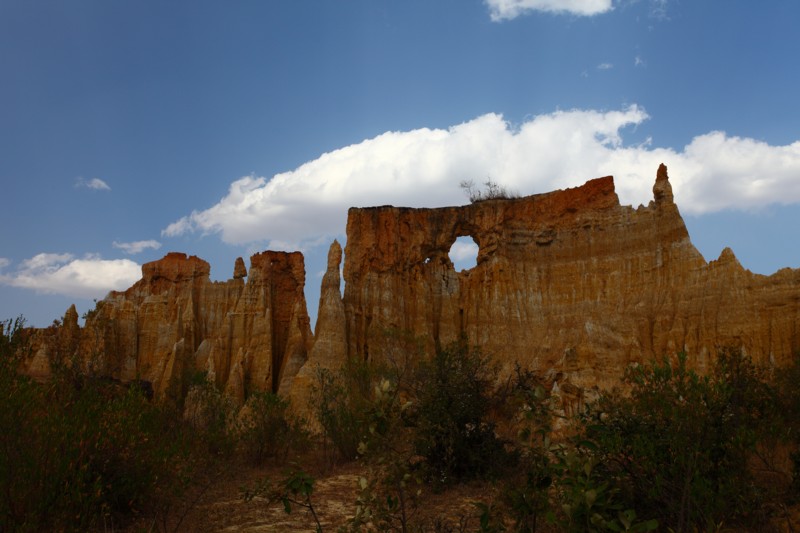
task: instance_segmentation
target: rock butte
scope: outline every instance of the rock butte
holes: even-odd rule
[[[574,388],[614,386],[627,365],[685,351],[692,367],[705,372],[719,347],[739,346],[758,363],[773,367],[785,364],[800,350],[800,269],[783,269],[768,277],[744,269],[727,247],[716,261],[706,262],[691,242],[673,197],[665,165],[660,165],[649,206],[620,206],[611,176],[592,180],[580,187],[520,198],[487,200],[465,206],[425,209],[391,207],[351,208],[348,215],[344,297],[340,291],[341,246],[333,241],[322,286],[315,336],[311,332],[303,291],[305,276],[302,254],[267,251],[251,256],[249,273],[237,258],[233,278],[225,282],[210,282],[208,262],[176,252],[142,267],[143,278],[125,292],[111,292],[80,328],[74,307],[67,311],[61,328],[37,330],[34,354],[27,365],[30,374],[47,376],[49,358],[77,355],[85,369],[122,380],[148,379],[159,398],[182,395],[194,373],[203,372],[240,403],[250,391],[272,389],[299,401],[307,398],[317,367],[336,368],[348,357],[371,359],[393,357],[404,338],[417,337],[428,350],[465,335],[509,372],[517,361]],[[479,247],[476,267],[457,273],[447,253],[459,236],[471,236]]]

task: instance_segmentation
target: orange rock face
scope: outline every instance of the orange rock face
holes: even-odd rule
[[[252,256],[249,275],[245,281],[246,272],[241,258],[236,262],[233,279],[223,282],[210,282],[208,262],[179,253],[170,253],[162,259],[142,265],[143,278],[126,291],[110,293],[87,318],[85,327],[76,332],[77,313],[72,326],[66,317],[60,335],[70,331],[71,338],[77,336],[77,351],[82,365],[87,371],[127,381],[141,379],[152,382],[157,398],[178,397],[184,393],[193,373],[204,372],[222,389],[238,400],[243,400],[247,390],[278,390],[282,380],[292,378],[286,372],[291,360],[298,369],[297,359],[304,361],[312,339],[303,291],[305,279],[304,261],[301,253],[265,252]],[[42,348],[53,350],[51,341]]]
[[[342,257],[342,249],[338,241],[334,241],[329,250],[327,261],[327,268],[322,281],[314,343],[307,360],[294,377],[287,392],[294,406],[306,415],[311,415],[304,409],[317,378],[317,372],[321,369],[332,371],[338,370],[346,359],[347,349],[344,307],[340,290],[340,268]],[[312,416],[306,416],[310,421]]]
[[[462,207],[423,209],[383,207],[350,210],[348,216],[344,298],[349,356],[380,357],[377,340],[385,330],[411,331],[432,347],[450,342],[463,334],[510,370],[516,361],[544,372],[565,373],[577,386],[615,385],[626,365],[685,350],[696,369],[706,370],[718,346],[739,345],[758,362],[781,365],[800,349],[800,270],[785,269],[767,278],[744,270],[729,250],[708,264],[692,244],[673,198],[665,166],[661,165],[654,188],[654,201],[645,207],[620,206],[611,177],[595,179],[578,188],[515,199],[488,200]],[[471,236],[479,247],[476,267],[457,273],[447,252],[459,236]]]
[[[73,307],[59,329],[43,331],[29,371],[46,375],[48,354],[78,354],[85,369],[126,380],[150,380],[158,397],[181,396],[192,373],[203,371],[231,396],[243,402],[248,391],[270,389],[291,397],[296,404],[308,396],[317,368],[335,369],[348,357],[371,359],[391,356],[399,348],[391,339],[419,338],[429,351],[465,335],[509,371],[518,362],[573,388],[615,385],[627,365],[685,351],[691,365],[702,372],[708,369],[718,348],[730,345],[743,348],[758,364],[781,366],[800,350],[800,270],[783,269],[769,277],[750,273],[727,248],[716,261],[706,262],[692,244],[673,197],[665,166],[660,166],[649,206],[620,206],[611,176],[592,180],[581,187],[521,198],[487,200],[465,206],[430,209],[384,207],[349,210],[342,299],[340,289],[341,246],[333,242],[321,291],[316,337],[312,336],[303,292],[305,272],[301,253],[263,252],[252,257],[249,273],[240,258],[236,261],[233,280],[210,282],[208,262],[174,253],[143,266],[143,278],[127,291],[111,293],[80,329]],[[448,254],[454,241],[470,235],[479,247],[476,267],[457,273]]]

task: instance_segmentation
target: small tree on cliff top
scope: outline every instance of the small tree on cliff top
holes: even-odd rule
[[[476,186],[473,180],[464,180],[459,183],[460,187],[467,195],[471,203],[476,203],[488,200],[501,199],[508,199],[520,197],[518,193],[511,191],[506,187],[494,181],[490,178],[487,178],[487,181],[483,184],[485,188],[482,190]]]

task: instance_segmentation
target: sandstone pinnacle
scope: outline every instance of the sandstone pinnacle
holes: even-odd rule
[[[654,200],[657,204],[663,202],[673,202],[673,194],[671,184],[670,184],[666,165],[661,164],[658,169],[655,183],[653,187]]]
[[[247,277],[247,271],[243,260],[241,257],[237,257],[235,263],[233,275],[233,279],[241,279]]]
[[[686,352],[689,366],[702,372],[709,370],[719,347],[740,347],[760,366],[786,365],[800,349],[800,270],[785,268],[770,276],[756,275],[742,267],[731,250],[725,248],[718,259],[707,262],[693,245],[674,200],[666,166],[660,165],[653,188],[653,202],[637,208],[619,204],[612,176],[593,179],[579,187],[519,198],[494,200],[462,206],[424,209],[387,206],[349,209],[344,267],[345,290],[341,293],[342,248],[336,240],[331,245],[321,288],[315,336],[311,332],[304,294],[305,270],[303,254],[268,251],[252,255],[249,270],[237,259],[232,281],[210,282],[210,264],[196,257],[174,252],[142,267],[142,278],[126,291],[110,293],[80,328],[74,307],[67,310],[61,328],[37,330],[27,372],[40,377],[48,374],[50,359],[75,360],[84,368],[125,381],[150,380],[159,399],[185,390],[184,377],[199,371],[240,402],[254,390],[277,390],[298,405],[307,400],[317,368],[335,370],[349,358],[378,361],[413,352],[418,341],[428,353],[464,335],[510,373],[517,363],[550,378],[560,391],[574,391],[580,399],[582,388],[615,386],[627,365]],[[457,237],[470,236],[478,246],[477,265],[457,273],[449,253]]]

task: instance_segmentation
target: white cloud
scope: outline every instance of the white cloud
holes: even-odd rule
[[[109,185],[104,181],[98,178],[93,178],[89,180],[80,177],[76,179],[75,186],[81,188],[88,188],[94,190],[101,190],[110,191],[111,189]]]
[[[0,269],[2,269],[11,264],[10,260],[9,259],[0,257]]]
[[[23,261],[15,272],[7,274],[0,274],[0,283],[16,287],[32,289],[38,292],[58,294],[80,298],[100,298],[105,296],[109,290],[125,290],[141,277],[141,266],[129,259],[105,260],[95,256],[87,256],[82,259],[76,259],[70,254],[42,253]]]
[[[125,253],[131,255],[140,253],[145,250],[150,249],[156,250],[161,247],[161,243],[155,240],[145,240],[141,241],[129,242],[127,243],[114,241],[111,245],[115,248],[120,249]]]
[[[613,64],[606,62],[602,63],[600,63],[597,67],[598,70],[609,70],[613,68]]]
[[[460,263],[471,260],[474,264],[475,259],[478,255],[478,245],[472,240],[467,241],[463,239],[457,239],[450,248],[450,260],[454,263]]]
[[[642,56],[636,55],[634,59],[634,65],[635,67],[646,66],[646,62],[640,57]]]
[[[270,178],[247,176],[231,183],[228,194],[216,205],[181,218],[161,232],[170,237],[193,231],[219,233],[225,242],[236,244],[265,243],[272,249],[297,249],[343,233],[349,206],[399,205],[412,207],[463,204],[468,201],[458,185],[467,178],[481,184],[487,178],[525,195],[581,185],[588,179],[613,174],[621,203],[636,205],[650,202],[657,165],[667,163],[677,202],[683,213],[702,213],[727,209],[754,209],[773,203],[800,203],[800,141],[786,146],[774,146],[751,139],[728,136],[720,131],[697,136],[682,150],[654,147],[652,141],[628,146],[623,141],[624,128],[642,125],[649,117],[643,108],[634,105],[617,111],[569,110],[537,116],[519,125],[511,125],[498,114],[487,114],[448,129],[420,129],[404,132],[390,132],[323,155],[293,170]]]
[[[496,22],[513,19],[528,12],[537,11],[558,14],[566,14],[582,16],[592,16],[604,13],[613,9],[612,0],[486,0],[490,13],[491,19]]]

